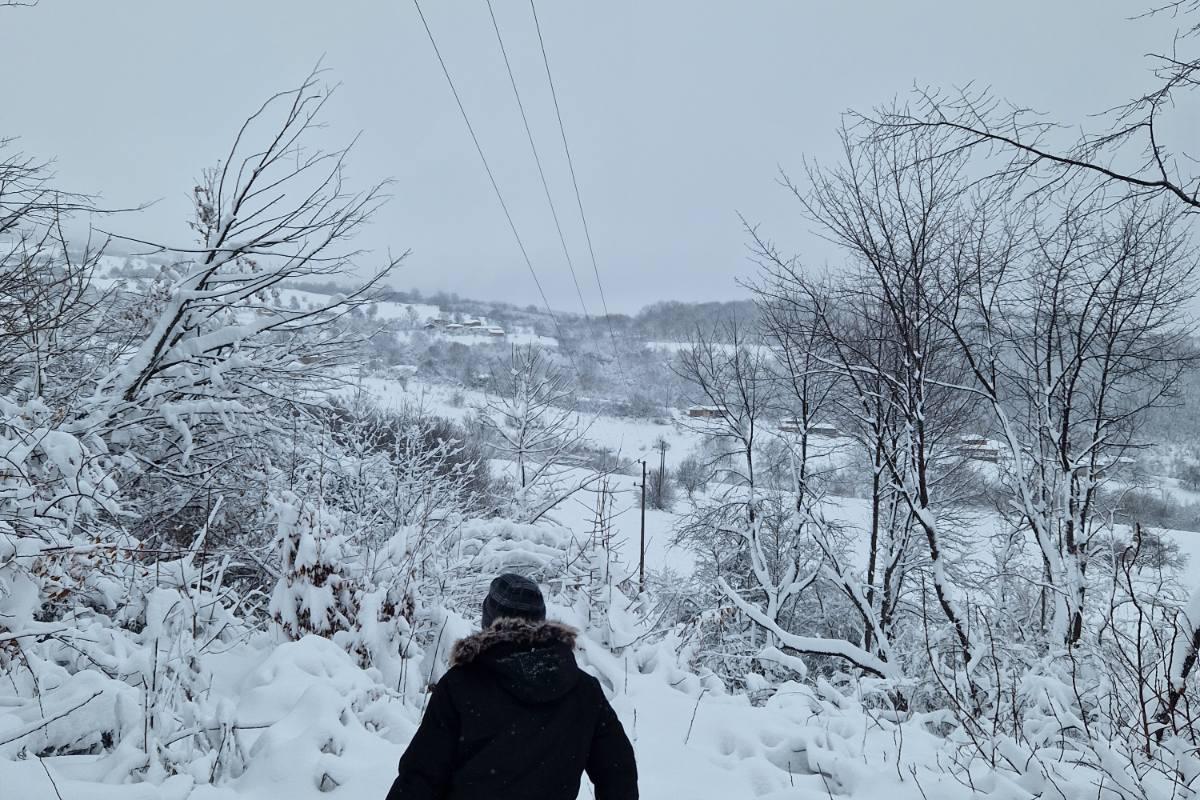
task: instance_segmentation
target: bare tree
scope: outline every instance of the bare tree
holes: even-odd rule
[[[10,235],[35,223],[43,226],[55,224],[63,215],[75,210],[91,210],[86,198],[61,192],[52,184],[51,175],[46,165],[13,149],[12,139],[0,139],[0,200],[0,235]]]
[[[881,124],[878,133],[883,137],[906,136],[932,130],[949,137],[945,153],[974,151],[992,168],[994,176],[1015,183],[1031,179],[1034,192],[1058,187],[1082,179],[1108,190],[1116,189],[1138,199],[1162,198],[1190,210],[1200,209],[1200,175],[1194,169],[1195,157],[1182,142],[1173,142],[1180,123],[1170,115],[1189,105],[1200,78],[1200,57],[1194,54],[1200,27],[1200,3],[1195,0],[1171,0],[1142,16],[1173,16],[1181,21],[1169,51],[1150,55],[1152,88],[1098,115],[1098,129],[1077,136],[1072,125],[1055,122],[1036,110],[1006,102],[988,92],[970,88],[953,92],[926,88],[917,92],[912,106],[881,109],[869,116]]]
[[[536,521],[574,494],[597,480],[599,476],[591,474],[575,479],[569,474],[571,458],[586,440],[589,426],[578,414],[570,377],[551,363],[540,349],[531,345],[523,347],[513,346],[507,365],[493,374],[492,383],[495,391],[487,397],[481,420],[491,437],[498,456],[512,462],[515,470],[516,490],[514,513],[529,521]]]
[[[88,246],[73,256],[63,231],[63,218],[49,218],[51,208],[45,208],[23,214],[0,246],[0,350],[9,369],[0,381],[0,391],[20,391],[24,397],[39,397],[47,393],[79,392],[89,381],[97,379],[96,369],[112,360],[105,357],[103,340],[114,323],[107,309],[113,299],[111,291],[98,291],[91,280],[103,247]],[[5,196],[0,189],[0,204]]]
[[[800,463],[794,488],[798,521],[802,524],[819,517],[815,509],[823,494],[811,484],[809,458],[844,454],[844,444],[831,453],[813,450],[811,429],[818,423],[836,419],[840,432],[852,440],[865,459],[870,480],[869,495],[870,509],[865,583],[831,551],[826,553],[826,567],[862,617],[863,648],[882,656],[889,649],[891,630],[912,560],[912,515],[887,465],[905,465],[900,451],[904,432],[892,402],[887,378],[900,366],[900,347],[877,303],[844,293],[835,282],[810,278],[795,258],[785,258],[752,227],[746,226],[765,277],[755,288],[782,368],[780,378],[793,426],[799,429],[795,436]],[[875,365],[876,369],[850,369],[854,363]],[[856,463],[835,468],[856,469]]]
[[[109,377],[104,388],[115,403],[130,402],[151,392],[160,377],[179,371],[182,364],[203,367],[227,355],[235,343],[254,342],[275,368],[296,375],[315,371],[293,363],[300,354],[290,351],[280,354],[272,336],[302,341],[302,334],[371,301],[369,293],[400,261],[393,257],[351,293],[303,310],[284,308],[277,295],[284,282],[348,274],[361,252],[345,246],[381,202],[383,183],[359,193],[346,192],[342,179],[349,148],[330,152],[305,149],[303,139],[315,128],[329,93],[319,87],[320,73],[315,71],[296,89],[274,95],[243,124],[223,165],[206,171],[193,193],[195,217],[191,224],[199,239],[199,248],[173,248],[119,236],[185,257],[172,281],[172,292],[145,340],[125,367]],[[236,327],[226,324],[233,309],[254,316]],[[249,139],[266,125],[265,146],[254,145]],[[283,117],[276,128],[270,127],[268,115],[281,108]],[[312,342],[312,348],[332,342]],[[209,329],[219,325],[221,334]]]
[[[812,493],[809,486],[815,459],[819,454],[812,431],[822,423],[828,424],[836,413],[835,400],[839,382],[838,374],[821,355],[827,348],[816,326],[810,324],[804,309],[789,298],[775,296],[768,288],[759,286],[757,290],[766,335],[773,357],[771,368],[777,388],[774,394],[778,415],[785,419],[788,436],[784,437],[792,457],[793,491],[798,506],[803,505],[805,496]],[[759,249],[760,261],[769,258],[769,252]],[[757,232],[747,226],[753,237]],[[770,248],[769,243],[763,242],[763,247]]]
[[[903,499],[917,527],[924,535],[930,564],[928,575],[943,613],[953,628],[964,663],[971,663],[974,653],[967,610],[960,602],[945,563],[946,530],[943,514],[953,506],[952,472],[943,466],[969,409],[945,383],[955,381],[961,368],[944,331],[936,325],[932,305],[938,301],[925,288],[935,283],[951,241],[963,191],[964,156],[942,156],[945,137],[913,137],[880,143],[864,142],[859,131],[842,129],[843,165],[829,169],[807,168],[808,189],[785,180],[810,217],[849,255],[853,276],[839,284],[828,299],[793,267],[776,258],[776,276],[808,297],[814,318],[833,347],[831,356],[820,356],[839,369],[862,405],[861,419],[894,419],[894,430],[901,433],[895,448],[875,447],[894,491]],[[858,317],[874,330],[865,340],[857,340],[839,328],[844,319]]]
[[[703,491],[707,488],[711,475],[710,471],[703,461],[696,454],[690,454],[680,461],[675,471],[676,478],[686,494],[689,501],[695,500],[696,494]]]
[[[102,513],[115,510],[111,468],[100,446],[81,446],[64,433],[73,421],[71,412],[90,392],[94,382],[112,361],[111,336],[115,324],[109,310],[112,295],[95,290],[90,279],[102,249],[89,245],[72,253],[63,229],[73,211],[85,207],[87,200],[53,190],[46,169],[21,156],[0,159],[0,358],[7,368],[0,380],[0,495],[8,499],[0,513],[0,526],[24,535],[43,537],[60,525],[82,525],[90,521],[92,508]]]
[[[810,214],[850,256],[857,269],[850,280],[816,281],[751,230],[757,252],[770,277],[759,296],[776,305],[795,309],[785,322],[819,344],[812,327],[833,347],[807,345],[806,352],[841,372],[849,392],[844,417],[874,453],[894,496],[903,499],[908,514],[887,514],[893,542],[904,542],[905,518],[924,534],[931,563],[928,576],[943,612],[954,628],[966,664],[980,652],[970,637],[968,611],[942,557],[949,531],[943,522],[957,505],[957,433],[979,425],[1003,442],[1007,458],[1000,474],[1015,500],[1001,509],[1016,529],[1028,531],[1043,559],[1043,601],[1052,605],[1053,640],[1074,645],[1084,633],[1088,567],[1097,532],[1108,516],[1099,491],[1137,445],[1136,428],[1146,411],[1168,402],[1195,356],[1183,300],[1194,292],[1195,264],[1170,208],[1139,198],[1114,207],[1089,187],[1078,193],[1042,194],[1038,203],[1014,196],[1004,182],[976,182],[966,171],[967,153],[951,148],[953,134],[934,127],[890,138],[861,122],[843,133],[847,164],[836,170],[809,170],[810,191],[792,187]],[[871,623],[877,574],[880,494],[876,485],[864,621]],[[910,570],[900,548],[886,554],[885,576]],[[885,608],[899,588],[884,580]]]
[[[800,541],[812,532],[791,513],[775,513],[779,493],[763,490],[756,460],[766,439],[766,421],[774,409],[776,388],[769,349],[761,338],[747,334],[740,325],[732,321],[712,332],[697,331],[690,346],[680,352],[676,370],[688,383],[706,415],[691,422],[692,427],[705,436],[713,448],[705,467],[720,490],[694,507],[677,532],[677,538],[708,554],[706,560],[723,593],[741,610],[756,608],[746,615],[756,629],[766,630],[770,645],[779,639],[781,617],[821,575],[815,548]]]
[[[257,505],[247,480],[265,481],[274,438],[284,437],[290,408],[319,405],[323,391],[339,384],[332,367],[354,353],[362,336],[340,321],[397,262],[392,258],[347,295],[304,310],[287,307],[280,289],[290,279],[347,272],[356,253],[346,243],[382,198],[379,185],[357,195],[342,190],[342,166],[348,151],[310,152],[303,146],[326,97],[313,73],[298,89],[271,97],[243,126],[224,166],[207,172],[195,192],[198,247],[165,249],[179,257],[145,286],[99,290],[93,279],[101,248],[69,246],[61,223],[67,213],[89,207],[88,200],[55,191],[47,176],[26,158],[12,157],[0,164],[0,282],[3,286],[1,344],[11,368],[3,384],[13,400],[29,399],[53,413],[52,431],[82,445],[84,458],[96,468],[88,493],[114,482],[141,500],[147,510],[134,525],[137,534],[159,531],[160,521],[188,536],[208,519],[214,492],[245,498],[249,510]],[[77,485],[48,503],[55,512],[84,491]],[[227,520],[253,528],[250,513],[243,517],[226,503]]]
[[[650,480],[650,487],[653,498],[653,507],[660,510],[669,509],[671,502],[669,477],[666,465],[666,452],[671,446],[664,437],[660,436],[654,442],[654,449],[659,450],[659,463],[658,468]]]
[[[172,483],[189,482],[202,488],[213,466],[241,457],[254,459],[262,456],[260,434],[282,430],[280,409],[312,403],[338,382],[330,368],[352,356],[363,337],[341,321],[350,311],[370,301],[370,292],[400,261],[391,257],[352,290],[306,308],[292,308],[280,294],[287,281],[351,274],[358,252],[348,242],[382,201],[382,184],[354,193],[344,187],[343,170],[350,148],[330,152],[308,149],[306,144],[328,97],[315,71],[297,88],[273,96],[245,121],[222,165],[206,171],[193,193],[197,247],[170,247],[121,236],[180,258],[157,276],[129,318],[129,337],[109,370],[97,380],[88,409],[70,424],[74,433],[102,436],[126,457],[135,460],[148,480],[156,473],[170,472]]]
[[[1159,201],[1135,200],[1113,210],[1095,198],[1044,205],[1006,217],[995,202],[979,205],[970,226],[964,226],[949,279],[934,290],[947,300],[936,307],[936,318],[956,340],[972,376],[963,388],[981,398],[988,408],[992,430],[1004,445],[1009,466],[1004,473],[1016,499],[1017,526],[1029,528],[1039,548],[1054,610],[1051,625],[1056,639],[1072,645],[1083,637],[1088,565],[1099,520],[1107,516],[1101,505],[1100,489],[1137,446],[1137,425],[1149,410],[1167,404],[1196,356],[1189,339],[1194,331],[1183,304],[1194,293],[1196,266],[1188,238],[1180,233],[1176,213]]]
[[[764,420],[771,410],[771,386],[767,352],[758,338],[749,335],[739,323],[730,322],[709,332],[697,330],[690,345],[680,351],[675,370],[687,382],[693,394],[692,401],[706,407],[706,415],[691,424],[693,428],[718,444],[718,451],[712,460],[719,481],[745,489],[741,503],[748,522],[754,523],[756,496],[755,453]]]

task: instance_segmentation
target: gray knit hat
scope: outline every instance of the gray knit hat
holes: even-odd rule
[[[512,573],[504,573],[495,578],[490,585],[489,593],[483,601],[482,622],[484,628],[488,628],[498,617],[515,617],[538,621],[544,620],[546,616],[546,606],[542,595],[536,583],[525,577]]]

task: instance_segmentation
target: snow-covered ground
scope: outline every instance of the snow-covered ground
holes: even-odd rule
[[[663,425],[650,420],[604,415],[586,417],[590,440],[632,461],[646,460],[651,470],[659,463],[658,440],[667,441],[666,464],[672,470],[702,443],[702,421],[678,417]],[[360,384],[385,407],[397,408],[409,404],[460,423],[485,404],[484,391],[416,380],[402,384],[383,377],[365,377]],[[687,510],[687,500],[680,497],[673,511],[646,510],[647,569],[656,570],[667,568],[677,573],[689,574],[695,562],[688,550],[670,545],[679,516]],[[630,564],[636,564],[640,538],[640,497],[637,485],[641,475],[615,473],[610,480],[615,500],[613,519],[614,541]],[[870,514],[869,503],[859,498],[830,496],[821,508],[828,519],[848,529],[850,542],[859,545],[865,555]],[[585,537],[593,526],[596,493],[584,490],[552,511],[551,518]],[[1200,581],[1200,532],[1165,530],[1162,535],[1177,544],[1188,565],[1182,579]],[[973,537],[984,543],[990,539],[1002,522],[993,514],[978,512],[959,523],[974,527]],[[837,462],[849,446],[848,440],[816,437],[813,444],[824,461]],[[1200,499],[1200,495],[1177,486],[1175,479],[1152,477],[1180,500]]]
[[[485,330],[465,329],[457,333],[435,328],[421,332],[429,338],[457,342],[471,346],[478,345],[493,345],[499,343],[507,345],[532,346],[555,349],[558,345],[557,339],[539,335],[526,329],[506,330],[503,336],[491,335]],[[414,331],[398,331],[397,338],[402,341],[410,340]]]
[[[809,687],[785,683],[764,707],[753,707],[744,696],[729,696],[672,667],[666,651],[639,664],[612,655],[595,641],[583,641],[579,658],[583,666],[606,686],[638,756],[642,797],[646,800],[727,800],[736,799],[795,800],[822,797],[962,798],[972,797],[968,790],[935,770],[939,740],[911,722],[905,729],[821,697]],[[229,697],[250,756],[245,773],[223,786],[199,785],[192,775],[176,774],[158,784],[106,784],[94,756],[0,760],[0,783],[8,800],[253,800],[384,797],[393,778],[395,765],[420,718],[421,709],[388,697],[371,674],[355,665],[342,648],[327,639],[312,636],[266,649],[249,646],[223,656],[212,689]],[[571,621],[571,610],[551,607],[551,615]],[[595,797],[585,778],[579,798]],[[872,765],[897,762],[899,769],[880,770]]]
[[[975,788],[949,776],[940,764],[951,755],[947,742],[931,733],[919,716],[897,724],[865,710],[829,687],[783,684],[763,706],[678,668],[670,643],[617,656],[594,639],[581,640],[581,665],[601,679],[634,743],[640,765],[642,797],[648,800],[802,800],[824,798],[911,800],[995,798],[1005,800],[1039,795],[984,774]],[[211,692],[222,697],[241,732],[248,757],[245,773],[219,786],[206,785],[201,776],[177,773],[156,784],[105,783],[122,766],[118,760],[88,756],[0,758],[0,797],[21,800],[251,800],[384,797],[397,762],[421,717],[421,706],[382,685],[378,671],[358,667],[342,647],[318,636],[281,644],[264,635],[236,645],[205,663],[211,671]],[[656,440],[668,441],[667,464],[674,466],[700,443],[700,433],[677,419],[667,425],[600,415],[590,426],[591,439],[625,456],[657,463]],[[482,392],[427,383],[365,376],[360,384],[385,406],[418,405],[433,413],[461,421],[485,400]],[[611,478],[616,504],[613,521],[622,577],[635,574],[640,533],[638,476],[619,474]],[[678,513],[650,510],[646,514],[647,568],[686,574],[694,567],[691,554],[670,544]],[[584,490],[549,515],[578,539],[591,532],[596,495]],[[870,512],[864,500],[831,497],[824,510],[830,518],[854,530],[865,531]],[[1166,532],[1189,558],[1191,577],[1200,579],[1200,533]],[[20,720],[6,714],[4,691],[0,684],[0,747],[19,730]],[[636,637],[616,611],[612,640],[619,645]],[[582,627],[578,608],[551,606],[551,615]],[[998,522],[982,514],[975,522],[982,538]],[[1085,794],[1087,776],[1065,786]],[[579,798],[594,797],[585,779]],[[131,713],[116,703],[107,713]]]

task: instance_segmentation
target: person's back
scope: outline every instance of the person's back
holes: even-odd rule
[[[544,605],[535,585],[520,576],[503,575],[495,580],[484,606],[484,630],[457,643],[452,651],[451,668],[435,687],[421,725],[403,757],[388,800],[575,800],[584,771],[595,785],[597,800],[637,800],[636,769],[631,745],[596,679],[580,670],[573,654],[576,633],[566,626],[544,620]]]

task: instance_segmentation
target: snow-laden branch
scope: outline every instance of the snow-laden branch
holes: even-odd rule
[[[744,599],[721,578],[717,578],[718,586],[734,605],[743,613],[762,628],[770,632],[782,646],[804,654],[829,656],[841,659],[860,669],[883,678],[898,679],[902,677],[898,666],[884,661],[872,654],[848,642],[841,640],[802,636],[785,631],[758,608]]]

